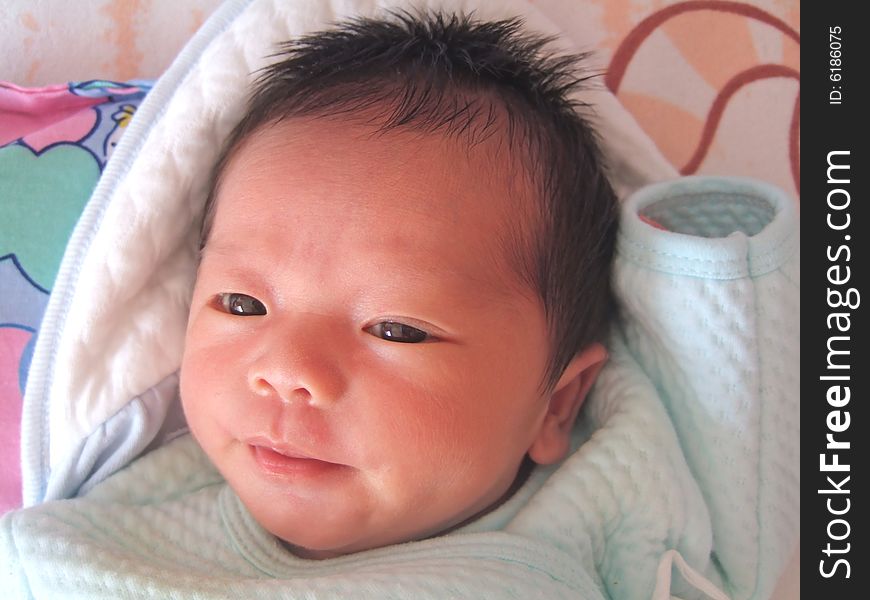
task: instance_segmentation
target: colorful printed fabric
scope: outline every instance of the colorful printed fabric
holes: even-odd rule
[[[745,3],[722,0],[694,0],[683,2],[667,2],[653,10],[657,2],[630,3],[638,11],[629,17],[625,2],[607,2],[611,22],[618,21],[617,15],[637,22],[621,31],[611,56],[605,83],[682,175],[705,174],[748,176],[775,184],[797,199],[799,195],[800,64],[799,3],[777,3],[760,0]]]
[[[151,86],[150,82],[117,83],[106,81],[89,81],[41,88],[24,88],[0,81],[0,291],[0,429],[0,513],[21,505],[19,450],[21,406],[24,387],[38,328],[69,236],[114,147],[136,109]]]

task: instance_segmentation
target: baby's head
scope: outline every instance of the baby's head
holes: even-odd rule
[[[397,15],[386,21],[360,20],[289,44],[258,81],[245,117],[232,133],[217,168],[204,223],[201,260],[191,308],[181,375],[182,402],[193,434],[257,521],[304,557],[324,558],[443,533],[497,506],[517,486],[525,459],[547,465],[565,457],[577,412],[606,355],[601,344],[612,309],[609,273],[616,226],[616,201],[602,169],[592,130],[565,96],[578,82],[569,59],[544,57],[542,40],[522,34],[516,21],[483,23],[459,17]]]

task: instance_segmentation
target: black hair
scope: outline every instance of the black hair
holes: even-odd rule
[[[580,112],[587,108],[571,96],[591,75],[579,70],[586,55],[549,54],[545,49],[553,39],[524,33],[520,18],[485,23],[467,15],[397,12],[383,19],[358,18],[282,44],[274,62],[259,73],[244,116],[232,131],[214,170],[203,223],[201,246],[207,241],[221,175],[243,141],[265,126],[294,117],[339,117],[371,123],[382,133],[402,128],[463,138],[471,146],[492,135],[504,134],[509,152],[516,156],[540,197],[526,223],[512,223],[514,245],[508,252],[520,278],[542,300],[551,339],[549,363],[541,385],[550,390],[575,354],[593,342],[604,340],[614,309],[610,275],[617,225],[617,201],[605,173],[594,129]]]

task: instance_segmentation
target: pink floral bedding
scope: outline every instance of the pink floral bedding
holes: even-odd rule
[[[20,504],[19,434],[22,396],[35,339],[67,240],[115,144],[150,86],[146,83],[124,84],[102,81],[29,89],[0,83],[0,291],[0,426],[4,433],[0,438],[0,513]]]

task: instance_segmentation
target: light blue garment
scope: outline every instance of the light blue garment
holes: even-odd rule
[[[1,590],[17,590],[13,597],[353,598],[650,598],[661,576],[656,569],[669,550],[676,550],[692,568],[736,599],[767,599],[796,540],[798,523],[799,339],[799,253],[797,216],[793,201],[774,188],[751,180],[691,177],[643,188],[625,202],[614,275],[621,315],[609,347],[611,356],[582,412],[570,456],[557,467],[537,469],[513,498],[486,516],[447,535],[323,561],[306,561],[293,556],[257,525],[188,435],[156,450],[76,499],[49,503],[6,515],[0,522]],[[694,599],[701,594],[675,572],[667,595]],[[643,219],[674,229],[664,232]]]
[[[191,437],[187,436],[159,449],[113,477],[80,499],[48,503],[5,518],[2,523],[4,567],[13,567],[14,579],[0,579],[4,591],[19,590],[13,597],[34,597],[131,598],[149,597],[216,598],[398,598],[491,597],[488,592],[507,598],[603,598],[595,584],[567,555],[554,548],[519,536],[496,532],[456,535],[365,552],[339,559],[312,561],[295,558],[254,522],[230,488],[220,478]],[[10,552],[13,542],[19,553]]]

